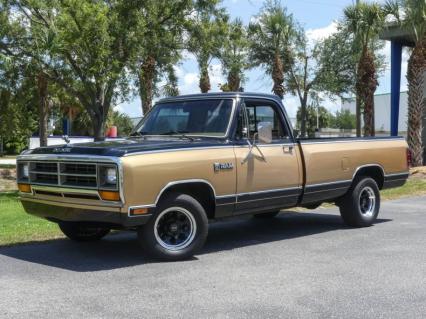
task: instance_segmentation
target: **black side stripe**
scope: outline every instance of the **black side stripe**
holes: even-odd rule
[[[327,183],[329,184],[308,185],[305,188],[305,195],[306,193],[310,193],[323,192],[333,190],[345,188],[349,188],[352,182],[352,180],[346,180],[348,181],[333,182]]]
[[[227,196],[224,196],[216,197],[216,205],[222,205],[235,204],[236,200],[236,195],[231,195]]]
[[[409,177],[409,173],[408,172],[406,173],[395,174],[387,175],[385,177],[385,181],[393,181],[397,180],[406,179]]]
[[[289,188],[287,189],[283,189],[267,191],[262,191],[249,193],[245,193],[230,195],[220,196],[216,197],[216,205],[223,205],[234,204],[238,202],[258,201],[263,200],[277,198],[283,198],[288,197],[299,196],[302,189],[300,188]]]
[[[265,199],[274,198],[286,197],[298,195],[301,191],[301,188],[291,188],[287,189],[278,190],[266,191],[249,193],[239,194],[237,200],[239,202],[252,201]]]

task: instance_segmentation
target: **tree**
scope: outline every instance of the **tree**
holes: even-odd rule
[[[131,120],[127,115],[115,110],[111,110],[108,116],[107,125],[107,126],[111,127],[112,126],[117,126],[118,136],[129,136],[132,131],[133,127],[133,124]]]
[[[14,11],[9,7],[5,1],[0,1],[0,50],[5,54],[7,54],[9,59],[13,59],[15,70],[19,69],[21,71],[15,72],[16,81],[22,80],[25,77],[31,77],[37,88],[36,93],[38,97],[37,106],[38,104],[40,146],[47,146],[47,130],[49,109],[48,92],[48,81],[39,64],[35,63],[33,59],[26,59],[18,60],[13,57],[13,53],[16,52],[10,44],[17,39],[22,38],[29,37],[28,28],[22,28],[18,23],[14,23],[14,20],[10,18],[13,14]],[[35,47],[31,50],[40,53],[38,47]],[[3,61],[7,60],[6,55]]]
[[[126,97],[128,81],[125,68],[133,52],[135,33],[140,32],[141,23],[135,31],[135,19],[133,10],[129,9],[129,1],[93,1],[67,0],[46,2],[39,0],[28,1],[20,0],[10,0],[8,6],[15,14],[9,16],[9,25],[17,25],[21,33],[26,33],[24,37],[14,34],[8,34],[0,47],[0,51],[22,61],[31,60],[39,66],[47,80],[61,86],[71,95],[78,99],[87,111],[94,129],[95,140],[104,140],[105,123],[110,107],[120,99]]]
[[[187,42],[188,51],[194,54],[198,64],[199,72],[199,86],[201,93],[207,93],[211,88],[209,73],[208,69],[214,57],[218,57],[225,38],[226,29],[228,17],[223,9],[219,9],[215,10],[198,10],[194,18],[189,20],[188,23],[189,38]]]
[[[355,87],[356,83],[356,74],[357,54],[354,50],[353,40],[339,25],[338,31],[325,38],[320,44],[318,61],[318,78],[317,85],[319,90],[326,92],[332,96],[338,96],[341,98],[345,95],[355,95],[356,93]]]
[[[317,83],[319,91],[323,91],[327,93],[332,97],[338,96],[341,98],[357,95],[356,85],[357,81],[357,65],[361,52],[360,47],[356,44],[353,34],[348,34],[346,26],[339,22],[336,32],[322,41],[320,50],[320,56],[318,60],[318,79]],[[361,136],[361,106],[359,102],[359,98],[356,98],[356,132],[357,136]],[[375,67],[378,74],[383,72],[385,64],[384,57],[380,54],[376,53]],[[378,52],[383,45],[380,41],[374,41],[371,43],[374,52]]]
[[[328,127],[330,125],[332,116],[328,110],[324,107],[320,106],[315,103],[312,103],[307,106],[306,111],[306,129],[308,137],[315,137],[315,133],[317,129],[324,128]],[[299,107],[296,117],[297,121],[297,128],[301,129],[302,117],[302,109],[303,108]]]
[[[320,76],[320,70],[318,67],[318,62],[320,54],[320,45],[318,44],[310,45],[306,36],[303,30],[300,30],[295,43],[295,48],[291,55],[291,62],[289,65],[289,73],[286,79],[286,86],[287,90],[299,98],[301,115],[301,137],[305,137],[306,133],[307,109],[308,101],[309,97],[316,98],[317,93],[316,89],[319,84]]]
[[[49,86],[48,78],[46,74],[42,71],[40,71],[37,76],[37,86],[38,92],[37,90],[39,101],[38,105],[39,113],[39,130],[40,146],[42,147],[47,146],[47,141],[48,133],[47,131],[48,127],[49,113],[51,106],[49,99],[48,84]]]
[[[143,114],[146,114],[152,106],[154,96],[157,92],[157,85],[161,77],[161,73],[164,68],[177,62],[180,56],[180,51],[182,50],[183,34],[185,24],[185,20],[192,10],[194,3],[190,0],[181,0],[171,2],[167,0],[147,0],[147,1],[135,3],[133,8],[136,19],[136,23],[141,26],[142,31],[135,34],[137,41],[137,52],[132,63],[132,68],[137,78],[137,84],[141,101],[141,107]]]
[[[356,95],[357,63],[359,52],[359,48],[354,45],[353,36],[348,35],[340,23],[337,32],[331,35],[323,41],[321,48],[321,55],[319,59],[319,70],[320,77],[319,81],[320,89],[328,93],[332,96],[338,96],[342,98],[346,95]],[[361,106],[357,97],[356,100],[356,135],[361,137]],[[377,68],[377,59],[376,66]]]
[[[179,93],[178,83],[178,79],[173,65],[169,64],[166,68],[167,77],[167,81],[165,85],[163,86],[162,91],[162,95],[163,95],[167,97],[173,96],[177,96],[181,93]]]
[[[244,71],[249,68],[248,55],[248,47],[247,32],[243,25],[241,19],[237,19],[229,24],[228,24],[222,48],[219,56],[222,63],[224,75],[227,77],[227,82],[225,86],[223,86],[224,90],[236,92],[240,90],[242,82],[244,81]]]
[[[0,54],[0,143],[3,143],[4,149],[7,153],[16,154],[21,152],[28,145],[28,137],[37,129],[37,111],[34,107],[37,103],[37,89],[33,80],[28,77],[24,77],[25,73],[15,61]],[[1,150],[3,145],[0,145]]]
[[[294,38],[296,26],[292,15],[288,14],[286,8],[282,6],[279,0],[268,0],[261,11],[249,25],[250,53],[250,60],[254,66],[261,66],[266,69],[267,73],[271,75],[273,82],[273,87],[272,91],[282,99],[285,93],[283,84],[284,80],[285,69],[289,62],[290,46]]]
[[[335,115],[331,117],[330,127],[333,128],[347,130],[351,130],[355,128],[356,126],[356,116],[349,111],[351,110],[343,110],[341,111],[337,111]]]
[[[132,67],[137,75],[137,82],[142,104],[142,111],[145,115],[152,106],[153,98],[158,92],[158,84],[163,73],[168,73],[168,67],[177,63],[180,57],[181,52],[184,48],[184,36],[190,25],[193,17],[204,10],[207,12],[214,10],[219,0],[179,0],[175,1],[163,0],[147,0],[143,2],[139,2],[134,5],[134,14],[137,16],[136,21],[146,27],[143,32],[137,34],[138,49]]]
[[[384,14],[380,5],[376,3],[368,3],[360,2],[344,9],[344,24],[347,34],[352,35],[354,40],[354,45],[360,48],[360,52],[357,69],[356,88],[357,97],[360,103],[358,107],[363,109],[364,121],[364,136],[374,136],[375,132],[374,123],[374,94],[378,85],[377,77],[377,72],[375,63],[376,57],[374,48],[374,44],[378,41],[379,34],[383,27],[384,21]]]
[[[423,165],[423,160],[424,146],[422,140],[423,123],[422,121],[426,106],[425,80],[426,68],[426,2],[417,0],[398,0],[388,2],[385,7],[386,13],[392,14],[400,25],[414,34],[415,46],[411,53],[408,63],[407,77],[408,83],[408,125],[407,138],[412,156],[412,162],[413,166],[419,166]],[[403,16],[400,15],[403,11]]]

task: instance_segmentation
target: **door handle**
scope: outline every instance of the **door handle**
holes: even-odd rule
[[[291,146],[287,145],[283,145],[282,148],[283,146],[283,152],[286,154],[292,154],[293,152],[293,150],[294,146],[290,145]]]

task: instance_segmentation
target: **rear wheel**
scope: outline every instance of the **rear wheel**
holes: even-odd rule
[[[83,223],[73,222],[59,222],[59,227],[64,234],[70,239],[76,241],[82,242],[95,241],[100,240],[110,232],[109,228],[96,227],[88,225]]]
[[[268,219],[276,217],[280,212],[281,211],[272,211],[274,212],[259,213],[252,216],[255,218],[264,219]]]
[[[138,230],[138,236],[141,246],[152,256],[159,259],[172,261],[186,259],[192,256],[204,245],[208,232],[208,220],[204,209],[200,203],[191,196],[184,194],[172,194],[165,198],[159,206],[157,211],[147,224],[141,226]]]
[[[372,178],[361,176],[355,179],[350,189],[341,201],[340,208],[340,212],[344,222],[350,226],[357,227],[363,227],[372,225],[377,218],[380,207],[380,193],[376,182]]]

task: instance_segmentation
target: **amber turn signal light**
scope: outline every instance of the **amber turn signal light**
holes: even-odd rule
[[[104,200],[111,201],[119,201],[120,199],[120,197],[119,192],[111,191],[99,191],[99,193],[100,197]]]
[[[140,215],[147,214],[148,212],[148,208],[134,208],[130,210],[130,215]]]
[[[31,186],[28,184],[18,184],[18,188],[20,192],[29,193],[31,193]]]

